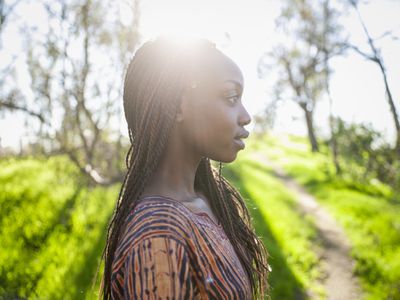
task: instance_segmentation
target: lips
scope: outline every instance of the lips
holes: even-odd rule
[[[235,136],[234,141],[237,146],[242,149],[246,148],[245,147],[245,143],[240,139],[244,139],[248,137],[249,136],[249,132],[245,131]]]
[[[235,138],[234,141],[237,146],[242,149],[246,148],[245,147],[245,144],[241,139]]]
[[[235,139],[247,138],[249,136],[249,132],[245,131],[235,136]]]

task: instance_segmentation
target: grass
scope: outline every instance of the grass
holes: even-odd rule
[[[118,191],[119,185],[108,188],[99,187],[91,189],[81,185],[78,171],[71,165],[65,157],[56,157],[45,160],[34,158],[4,160],[0,162],[0,194],[2,250],[0,254],[0,296],[6,298],[77,299],[95,299],[99,284],[100,272],[94,292],[90,290],[91,285],[105,241],[106,223],[110,216]],[[258,233],[266,243],[270,255],[269,262],[273,269],[270,279],[273,299],[300,299],[307,298],[306,292],[311,291],[317,295],[323,295],[323,289],[317,284],[318,272],[318,260],[311,248],[315,234],[311,220],[305,219],[296,211],[294,198],[279,181],[275,179],[267,168],[251,159],[242,158],[224,170],[241,190],[249,206],[254,207],[251,211]]]
[[[316,243],[316,233],[312,220],[303,217],[297,210],[295,196],[278,180],[272,175],[271,170],[247,155],[240,155],[234,163],[225,166],[223,173],[238,189],[246,201],[251,213],[257,234],[261,237],[268,251],[270,256],[268,261],[272,268],[269,280],[272,299],[306,299],[312,294],[314,299],[323,299],[325,292],[319,281],[320,271],[317,257],[312,246]]]
[[[390,187],[376,181],[367,186],[349,181],[346,177],[340,178],[333,176],[333,168],[326,150],[322,149],[322,153],[313,154],[309,151],[307,141],[303,138],[289,136],[283,139],[272,136],[265,136],[253,144],[254,149],[261,151],[278,163],[283,166],[286,172],[313,194],[323,206],[327,208],[343,227],[351,242],[353,247],[351,254],[356,262],[354,273],[360,278],[365,294],[365,299],[400,299],[400,206],[398,202],[393,201]]]
[[[236,161],[223,167],[223,174],[238,188],[249,208],[257,234],[261,237],[269,253],[269,262],[272,268],[269,280],[271,288],[272,299],[323,299],[326,295],[320,283],[321,272],[318,258],[315,253],[316,233],[313,220],[303,216],[297,209],[295,196],[274,176],[273,171],[251,155],[255,152],[261,152],[278,163],[325,206],[343,227],[353,246],[352,255],[356,261],[355,274],[360,277],[367,299],[400,299],[400,208],[398,202],[394,201],[390,188],[376,181],[367,186],[332,176],[333,168],[325,148],[322,153],[312,154],[305,139],[296,137],[290,137],[283,139],[272,136],[265,136],[255,139],[249,139],[246,150],[239,153]],[[45,160],[36,158],[0,160],[0,231],[1,241],[0,264],[0,298],[81,299],[96,299],[96,294],[90,291],[92,278],[95,273],[104,244],[106,227],[119,191],[120,184],[108,188],[98,187],[90,189],[83,185],[78,172],[65,157],[55,157]],[[95,291],[100,287],[97,280]]]
[[[65,157],[53,157],[47,160],[34,158],[22,159],[9,159],[0,161],[0,233],[1,239],[0,266],[0,298],[81,299],[90,296],[90,285],[98,264],[105,238],[105,227],[116,199],[118,186],[107,188],[98,187],[91,189],[83,186],[78,172]]]

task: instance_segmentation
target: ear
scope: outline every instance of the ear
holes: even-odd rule
[[[187,97],[185,93],[183,93],[181,97],[176,116],[176,121],[178,122],[182,122],[184,119],[184,112],[186,107]]]
[[[187,115],[187,110],[188,112],[189,107],[188,107],[190,99],[192,96],[192,92],[197,86],[197,84],[192,81],[190,81],[189,88],[184,90],[182,93],[181,97],[180,102],[176,116],[176,120],[177,122],[181,122],[186,118],[183,116]]]

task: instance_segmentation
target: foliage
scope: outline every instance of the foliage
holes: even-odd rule
[[[363,185],[367,185],[377,180],[383,183],[390,185],[396,192],[400,192],[400,161],[398,160],[396,152],[391,145],[384,141],[382,134],[373,129],[371,125],[363,124],[348,124],[339,118],[335,118],[335,128],[338,144],[338,149],[340,156],[341,164],[345,170],[344,179],[348,178],[348,181],[361,183]]]
[[[54,152],[67,154],[78,169],[95,183],[106,185],[122,181],[123,171],[119,164],[123,159],[121,151],[126,152],[121,143],[122,135],[121,131],[123,118],[122,107],[123,74],[134,49],[138,44],[140,36],[138,29],[139,9],[138,0],[130,2],[122,1],[86,0],[82,1],[45,0],[41,1],[23,1],[21,9],[35,11],[41,18],[10,18],[13,28],[20,28],[20,34],[17,38],[21,40],[22,50],[10,55],[23,55],[24,59],[19,71],[28,78],[30,89],[18,87],[20,84],[8,69],[0,69],[0,115],[9,110],[23,112],[26,117],[32,115],[38,118],[24,118],[35,144],[24,148],[24,152],[32,150],[48,154]]]

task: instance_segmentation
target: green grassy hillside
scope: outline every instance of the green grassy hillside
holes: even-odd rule
[[[368,186],[348,180],[345,173],[340,179],[333,175],[333,167],[326,149],[322,148],[322,153],[315,154],[311,153],[306,139],[292,136],[284,137],[265,136],[251,142],[249,146],[249,152],[260,151],[279,164],[299,183],[303,185],[339,222],[343,227],[353,246],[352,255],[356,262],[355,272],[360,278],[366,294],[366,299],[400,299],[400,203],[399,199],[394,198],[391,188],[373,179]]]
[[[400,299],[400,205],[393,198],[390,188],[377,182],[364,186],[332,176],[333,168],[327,154],[311,154],[304,139],[296,138],[278,139],[272,136],[249,139],[246,150],[239,152],[237,161],[225,165],[222,172],[239,190],[247,203],[258,235],[262,238],[270,255],[269,262],[273,270],[270,276],[272,299],[325,299],[326,293],[320,282],[321,270],[315,249],[318,245],[313,220],[304,216],[297,209],[295,195],[273,176],[272,170],[253,156],[256,151],[260,151],[279,164],[325,206],[344,228],[353,245],[352,255],[356,261],[356,273],[361,279],[368,299]],[[90,292],[91,282],[96,270],[104,244],[106,227],[113,210],[120,186],[88,188],[77,171],[65,157],[54,157],[46,160],[30,158],[20,159],[3,159],[0,163],[0,234],[1,240],[0,263],[0,298],[59,299],[95,299],[98,283],[94,292]]]
[[[118,192],[117,187],[89,189],[81,185],[79,173],[64,156],[46,160],[30,159],[18,160],[14,159],[4,160],[0,162],[0,232],[1,240],[0,263],[0,298],[13,299],[18,297],[33,299],[80,299],[84,298],[90,286],[93,275],[96,269],[104,242],[104,234],[107,220],[112,210]]]

